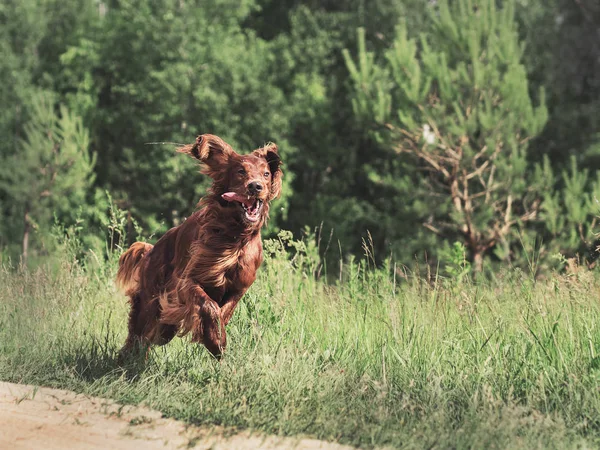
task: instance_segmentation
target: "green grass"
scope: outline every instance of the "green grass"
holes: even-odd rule
[[[147,362],[119,367],[114,358],[125,337],[127,304],[112,284],[113,265],[85,269],[66,258],[56,270],[21,271],[6,268],[0,272],[0,380],[71,389],[132,404],[144,403],[168,415],[194,424],[216,424],[286,435],[305,435],[367,447],[386,445],[399,448],[584,448],[600,446],[600,294],[600,280],[587,271],[573,277],[555,276],[537,284],[517,269],[500,273],[491,282],[451,284],[446,280],[401,279],[388,274],[391,270],[366,270],[355,263],[343,268],[344,281],[335,286],[315,280],[313,251],[299,252],[291,262],[275,242],[270,245],[270,256],[261,269],[259,278],[238,308],[228,328],[229,348],[221,363],[211,358],[206,350],[182,338],[152,352]]]

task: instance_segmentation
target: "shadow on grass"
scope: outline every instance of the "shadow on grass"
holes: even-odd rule
[[[168,350],[162,346],[153,346],[149,349],[139,348],[123,354],[119,352],[120,346],[116,342],[99,342],[95,340],[84,340],[70,346],[66,346],[56,352],[55,363],[52,363],[56,376],[62,379],[66,367],[73,377],[85,383],[91,383],[101,380],[110,381],[122,380],[130,382],[138,381],[144,375],[160,373],[163,377],[179,372],[207,359],[219,367],[219,360],[210,355],[203,346],[192,344],[183,345],[176,351]]]
[[[152,359],[147,357],[145,351],[141,350],[131,352],[127,354],[119,354],[117,343],[99,342],[94,340],[90,342],[79,342],[78,344],[61,349],[57,358],[62,369],[58,367],[59,374],[66,367],[78,379],[88,383],[103,379],[124,379],[132,382],[153,365]]]

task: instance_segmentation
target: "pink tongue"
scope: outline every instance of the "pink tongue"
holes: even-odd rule
[[[227,201],[231,202],[232,201],[236,201],[242,203],[247,207],[251,207],[254,203],[253,199],[249,198],[249,197],[238,194],[234,192],[229,192],[222,194],[222,198]]]

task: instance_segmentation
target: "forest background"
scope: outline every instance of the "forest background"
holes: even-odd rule
[[[463,253],[475,272],[503,264],[529,267],[534,258],[536,273],[566,265],[568,258],[591,258],[600,191],[600,6],[595,0],[436,1],[414,0],[5,0],[0,3],[0,205],[0,259],[38,264],[56,252],[56,226],[66,233],[76,233],[90,251],[105,246],[112,204],[125,211],[131,240],[140,230],[152,240],[190,215],[208,185],[193,162],[175,154],[173,143],[190,143],[201,133],[216,133],[243,153],[271,140],[279,145],[285,164],[285,193],[273,209],[267,234],[290,229],[296,236],[316,230],[325,259],[362,254],[366,248],[379,262],[391,256],[402,265],[444,267]]]

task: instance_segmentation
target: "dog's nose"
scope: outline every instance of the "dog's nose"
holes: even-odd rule
[[[248,187],[249,192],[255,194],[261,192],[263,189],[263,184],[257,181],[252,181],[254,182],[250,182],[247,187]]]

